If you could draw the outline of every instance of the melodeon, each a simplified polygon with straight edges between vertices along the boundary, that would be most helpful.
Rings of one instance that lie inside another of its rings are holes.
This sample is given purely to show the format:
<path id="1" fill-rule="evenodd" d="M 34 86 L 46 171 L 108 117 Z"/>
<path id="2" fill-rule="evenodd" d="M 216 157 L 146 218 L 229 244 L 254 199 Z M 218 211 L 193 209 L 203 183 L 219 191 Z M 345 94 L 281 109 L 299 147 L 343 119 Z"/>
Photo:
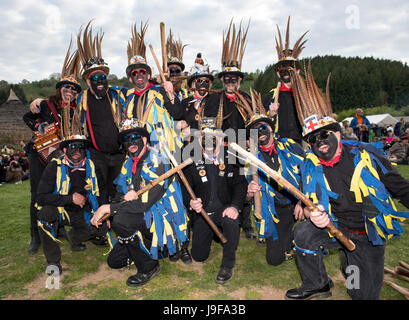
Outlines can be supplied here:
<path id="1" fill-rule="evenodd" d="M 38 152 L 41 158 L 47 163 L 51 159 L 50 155 L 59 148 L 59 145 L 62 139 L 61 138 L 60 128 L 54 123 L 51 123 L 46 129 L 44 134 L 42 135 L 36 131 L 35 134 L 34 147 Z"/>

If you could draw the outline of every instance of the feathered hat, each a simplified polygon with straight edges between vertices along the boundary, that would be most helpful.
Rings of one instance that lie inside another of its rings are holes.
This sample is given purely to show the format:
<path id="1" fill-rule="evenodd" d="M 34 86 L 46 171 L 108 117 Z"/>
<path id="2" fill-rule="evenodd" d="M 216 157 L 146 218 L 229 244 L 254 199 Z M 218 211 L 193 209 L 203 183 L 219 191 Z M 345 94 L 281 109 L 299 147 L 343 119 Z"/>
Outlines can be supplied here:
<path id="1" fill-rule="evenodd" d="M 194 62 L 194 65 L 190 68 L 189 72 L 190 76 L 187 82 L 190 88 L 194 80 L 200 77 L 205 77 L 212 81 L 214 80 L 214 77 L 210 72 L 209 66 L 206 62 L 206 65 L 204 61 L 201 53 L 198 53 Z"/>
<path id="2" fill-rule="evenodd" d="M 91 144 L 91 141 L 87 139 L 87 135 L 86 126 L 82 127 L 81 125 L 79 108 L 76 108 L 73 114 L 72 119 L 70 119 L 70 107 L 65 107 L 62 112 L 61 131 L 62 136 L 62 140 L 60 143 L 60 149 L 62 149 L 68 145 L 75 142 L 81 142 L 85 143 L 87 147 Z"/>
<path id="3" fill-rule="evenodd" d="M 96 70 L 100 70 L 104 72 L 108 75 L 109 73 L 109 68 L 106 63 L 102 57 L 102 51 L 101 46 L 104 33 L 97 33 L 95 37 L 92 36 L 92 31 L 91 20 L 87 25 L 82 36 L 82 31 L 81 29 L 77 37 L 77 45 L 80 58 L 82 65 L 82 77 L 85 81 L 89 73 Z"/>
<path id="4" fill-rule="evenodd" d="M 135 132 L 140 134 L 148 138 L 148 144 L 150 140 L 150 135 L 146 127 L 147 120 L 153 103 L 155 98 L 154 97 L 150 100 L 146 104 L 146 100 L 147 94 L 143 94 L 137 101 L 136 114 L 136 118 L 129 117 L 130 112 L 129 108 L 130 104 L 128 103 L 123 113 L 123 117 L 122 121 L 119 125 L 118 143 L 121 143 L 122 137 L 130 133 Z M 144 109 L 145 103 L 146 105 L 145 112 Z"/>
<path id="5" fill-rule="evenodd" d="M 301 52 L 304 48 L 304 44 L 305 44 L 307 40 L 302 41 L 304 37 L 308 31 L 307 31 L 297 40 L 292 49 L 290 49 L 289 44 L 289 33 L 290 17 L 288 17 L 286 32 L 285 37 L 285 44 L 283 45 L 282 39 L 279 27 L 277 24 L 278 40 L 276 36 L 275 38 L 278 61 L 274 66 L 275 70 L 278 71 L 281 69 L 288 69 L 288 67 L 297 68 L 295 69 L 300 69 L 300 65 L 297 59 Z"/>
<path id="6" fill-rule="evenodd" d="M 131 40 L 128 43 L 127 49 L 128 63 L 126 70 L 127 77 L 129 78 L 133 69 L 138 68 L 143 68 L 147 70 L 149 74 L 153 74 L 151 68 L 147 63 L 146 56 L 146 46 L 144 40 L 145 36 L 148 26 L 147 22 L 143 25 L 141 21 L 140 30 L 138 33 L 135 23 L 131 28 L 132 36 Z"/>
<path id="7" fill-rule="evenodd" d="M 71 40 L 64 60 L 60 81 L 56 85 L 56 89 L 62 88 L 61 87 L 66 84 L 70 84 L 73 85 L 78 93 L 81 92 L 81 86 L 79 82 L 80 72 L 80 62 L 79 55 L 77 50 L 71 54 L 72 40 Z"/>
<path id="8" fill-rule="evenodd" d="M 236 28 L 232 20 L 231 20 L 227 33 L 223 32 L 222 52 L 221 63 L 222 71 L 218 74 L 218 78 L 220 78 L 226 74 L 236 74 L 243 78 L 245 74 L 241 70 L 242 64 L 242 60 L 244 55 L 246 44 L 246 39 L 248 31 L 250 24 L 250 20 L 246 29 L 242 29 L 242 24 L 240 23 L 238 30 L 236 34 Z"/>
<path id="9" fill-rule="evenodd" d="M 250 101 L 240 93 L 236 92 L 237 98 L 237 105 L 238 109 L 244 120 L 246 128 L 248 131 L 254 127 L 256 123 L 262 122 L 266 122 L 274 129 L 274 124 L 272 120 L 267 116 L 267 113 L 262 102 L 261 94 L 250 88 L 250 93 L 251 101 Z"/>
<path id="10" fill-rule="evenodd" d="M 175 40 L 173 37 L 172 31 L 170 29 L 169 34 L 166 43 L 166 49 L 168 57 L 167 58 L 167 65 L 175 64 L 181 67 L 181 71 L 184 71 L 185 67 L 184 63 L 183 62 L 183 54 L 184 48 L 188 45 L 183 45 L 183 44 L 179 37 L 179 40 Z"/>
<path id="11" fill-rule="evenodd" d="M 309 61 L 308 68 L 305 72 L 305 80 L 303 77 L 293 70 L 290 73 L 291 82 L 298 116 L 300 123 L 303 124 L 303 138 L 307 141 L 308 136 L 315 131 L 320 129 L 325 128 L 337 131 L 341 130 L 339 123 L 335 120 L 330 100 L 329 83 L 330 75 L 328 76 L 326 86 L 326 93 L 325 98 L 315 82 L 311 68 L 311 64 Z"/>

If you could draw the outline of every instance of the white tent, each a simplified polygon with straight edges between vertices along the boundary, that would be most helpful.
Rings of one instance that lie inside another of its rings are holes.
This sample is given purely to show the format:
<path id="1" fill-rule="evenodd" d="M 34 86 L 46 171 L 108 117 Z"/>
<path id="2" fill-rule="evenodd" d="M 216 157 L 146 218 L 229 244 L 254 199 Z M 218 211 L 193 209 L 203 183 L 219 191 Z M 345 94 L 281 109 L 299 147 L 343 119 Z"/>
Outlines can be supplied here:
<path id="1" fill-rule="evenodd" d="M 374 123 L 378 125 L 380 127 L 386 127 L 390 125 L 394 126 L 398 121 L 394 117 L 389 114 L 382 114 L 378 115 L 370 115 L 366 116 L 368 119 L 370 123 Z M 350 123 L 353 118 L 354 117 L 347 117 L 349 118 L 345 118 L 343 121 L 346 120 Z M 342 124 L 342 121 L 341 122 L 340 124 Z"/>

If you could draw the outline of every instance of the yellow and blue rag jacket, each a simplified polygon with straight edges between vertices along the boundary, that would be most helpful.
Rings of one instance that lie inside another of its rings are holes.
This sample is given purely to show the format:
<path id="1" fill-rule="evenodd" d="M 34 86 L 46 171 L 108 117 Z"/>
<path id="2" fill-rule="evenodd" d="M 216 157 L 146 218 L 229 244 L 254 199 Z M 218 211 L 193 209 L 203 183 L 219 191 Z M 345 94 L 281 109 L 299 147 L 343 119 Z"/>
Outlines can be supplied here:
<path id="1" fill-rule="evenodd" d="M 280 222 L 275 207 L 275 197 L 277 202 L 280 202 L 276 195 L 273 185 L 278 186 L 278 191 L 286 195 L 286 203 L 279 203 L 283 205 L 291 203 L 294 196 L 284 189 L 284 187 L 278 184 L 274 184 L 275 180 L 267 175 L 259 168 L 258 173 L 261 197 L 261 206 L 262 210 L 261 214 L 262 218 L 259 222 L 256 218 L 256 225 L 259 231 L 259 238 L 262 239 L 273 237 L 274 241 L 278 239 L 278 236 L 275 224 Z M 280 165 L 278 173 L 298 189 L 300 180 L 299 165 L 302 163 L 303 159 L 293 147 L 295 143 L 292 139 L 282 138 L 275 140 L 276 145 L 275 145 Z M 250 183 L 252 179 L 249 164 L 245 165 L 247 179 Z M 262 154 L 259 150 L 257 157 L 260 161 L 266 162 Z"/>
<path id="2" fill-rule="evenodd" d="M 99 206 L 97 198 L 99 195 L 99 191 L 96 173 L 94 164 L 90 158 L 89 150 L 87 150 L 85 166 L 86 174 L 85 182 L 88 187 L 86 190 L 90 207 L 90 211 L 84 210 L 84 218 L 87 224 L 91 225 L 90 221 L 93 215 L 97 210 Z M 56 184 L 53 194 L 68 195 L 71 186 L 70 181 L 69 170 L 70 166 L 64 155 L 58 158 L 54 158 L 50 161 L 54 161 L 57 163 Z M 43 229 L 54 241 L 59 241 L 55 237 L 54 231 L 52 227 L 46 227 L 46 223 L 43 221 L 38 221 L 39 227 Z M 70 221 L 69 215 L 64 207 L 57 207 L 59 214 L 59 221 L 65 220 Z M 107 236 L 109 244 L 112 250 L 115 241 L 109 231 L 107 232 Z M 40 210 L 41 206 L 35 206 Z"/>
<path id="3" fill-rule="evenodd" d="M 384 241 L 394 237 L 398 237 L 403 231 L 399 222 L 409 217 L 409 212 L 398 212 L 391 195 L 381 181 L 377 170 L 381 170 L 384 175 L 388 171 L 373 152 L 373 148 L 369 148 L 370 144 L 349 140 L 342 140 L 343 144 L 354 146 L 350 151 L 354 156 L 354 165 L 355 169 L 351 181 L 350 191 L 354 192 L 357 203 L 363 203 L 364 200 L 369 200 L 379 213 L 374 216 L 365 213 L 365 206 L 362 213 L 365 224 L 366 233 L 370 242 L 374 245 L 383 245 Z M 337 226 L 337 222 L 336 213 L 334 214 L 331 209 L 330 199 L 338 199 L 338 194 L 331 191 L 318 158 L 312 151 L 308 151 L 304 162 L 301 167 L 301 172 L 303 184 L 303 191 L 305 195 L 312 199 L 315 204 L 322 204 L 329 216 L 331 221 Z"/>
<path id="4" fill-rule="evenodd" d="M 150 248 L 146 247 L 142 234 L 137 232 L 141 249 L 149 255 L 153 259 L 157 260 L 159 251 L 163 251 L 166 247 L 171 255 L 176 253 L 176 246 L 184 243 L 187 238 L 187 225 L 188 219 L 183 202 L 181 187 L 175 178 L 167 178 L 159 184 L 166 190 L 160 200 L 150 206 L 148 210 L 144 212 L 144 219 L 147 227 L 153 235 L 152 243 Z M 160 176 L 157 172 L 160 165 L 164 165 L 164 172 L 169 171 L 170 167 L 163 157 L 152 149 L 142 165 L 141 176 L 141 186 L 148 184 Z M 118 191 L 124 194 L 128 192 L 129 181 L 132 181 L 132 169 L 133 161 L 129 156 L 123 164 L 120 175 L 114 182 L 117 186 Z M 140 196 L 142 202 L 148 203 L 149 197 L 149 190 Z"/>
<path id="5" fill-rule="evenodd" d="M 151 143 L 153 146 L 157 145 L 161 141 L 168 145 L 170 151 L 173 152 L 183 146 L 183 136 L 175 131 L 174 121 L 167 110 L 164 105 L 164 99 L 160 91 L 160 86 L 152 86 L 149 90 L 147 98 L 145 102 L 144 110 L 151 99 L 154 99 L 151 109 L 146 122 L 146 128 L 150 135 Z M 125 94 L 128 113 L 125 117 L 129 118 L 133 118 L 134 107 L 136 109 L 134 89 L 129 89 Z"/>

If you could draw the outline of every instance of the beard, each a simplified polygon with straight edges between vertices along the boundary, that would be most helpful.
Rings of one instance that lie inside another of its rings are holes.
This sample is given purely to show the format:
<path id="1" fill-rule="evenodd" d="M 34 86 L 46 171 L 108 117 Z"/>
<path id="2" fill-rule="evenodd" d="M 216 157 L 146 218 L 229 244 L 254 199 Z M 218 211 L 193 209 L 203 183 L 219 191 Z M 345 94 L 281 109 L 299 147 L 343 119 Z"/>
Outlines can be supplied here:
<path id="1" fill-rule="evenodd" d="M 108 85 L 108 81 L 106 80 L 99 80 L 97 81 L 91 81 L 91 87 L 97 97 L 103 97 L 107 95 Z"/>

